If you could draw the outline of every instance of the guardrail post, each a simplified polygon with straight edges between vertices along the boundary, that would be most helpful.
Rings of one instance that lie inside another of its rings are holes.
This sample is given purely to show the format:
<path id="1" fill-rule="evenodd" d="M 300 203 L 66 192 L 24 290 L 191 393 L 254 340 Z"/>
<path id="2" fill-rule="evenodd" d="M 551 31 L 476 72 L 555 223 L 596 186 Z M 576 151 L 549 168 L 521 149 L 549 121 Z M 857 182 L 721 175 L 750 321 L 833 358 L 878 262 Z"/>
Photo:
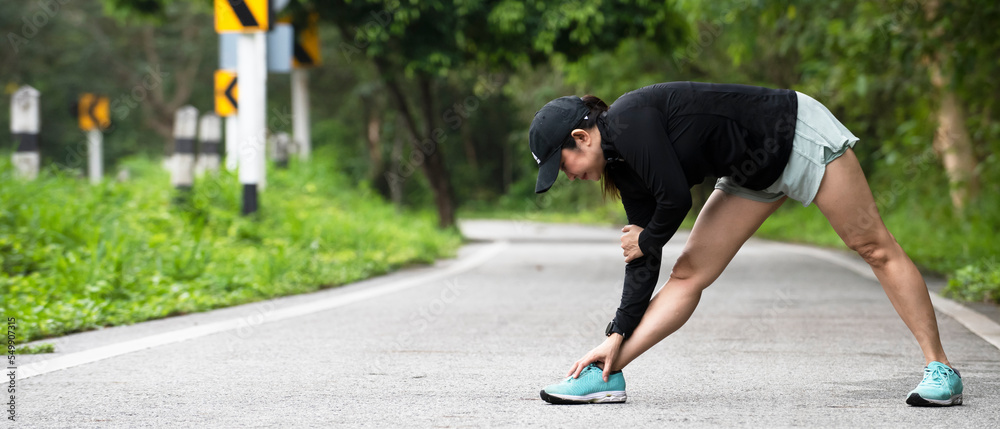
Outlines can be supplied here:
<path id="1" fill-rule="evenodd" d="M 198 109 L 189 104 L 178 109 L 175 115 L 174 131 L 175 147 L 171 168 L 171 184 L 180 190 L 185 191 L 190 190 L 193 185 L 195 153 L 195 140 L 197 132 L 198 118 Z"/>
<path id="2" fill-rule="evenodd" d="M 201 116 L 198 129 L 199 140 L 198 155 L 195 170 L 197 175 L 201 175 L 207 172 L 213 174 L 218 172 L 220 164 L 221 124 L 220 118 L 213 113 L 206 113 Z"/>
<path id="3" fill-rule="evenodd" d="M 39 138 L 40 125 L 39 102 L 40 91 L 26 85 L 19 88 L 13 95 L 11 101 L 11 130 L 16 147 L 12 157 L 12 162 L 14 166 L 16 176 L 21 179 L 32 180 L 36 179 L 39 171 L 40 161 Z"/>

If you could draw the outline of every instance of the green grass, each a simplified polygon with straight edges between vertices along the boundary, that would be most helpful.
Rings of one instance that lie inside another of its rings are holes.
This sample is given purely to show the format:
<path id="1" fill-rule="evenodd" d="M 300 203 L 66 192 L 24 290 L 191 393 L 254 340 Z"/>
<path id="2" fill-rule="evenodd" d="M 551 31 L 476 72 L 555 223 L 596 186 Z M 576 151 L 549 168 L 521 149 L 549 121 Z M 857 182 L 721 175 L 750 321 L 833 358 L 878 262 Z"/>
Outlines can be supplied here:
<path id="1" fill-rule="evenodd" d="M 551 189 L 545 193 L 538 195 L 534 193 L 535 180 L 533 176 L 514 183 L 508 193 L 495 200 L 465 202 L 457 215 L 462 218 L 489 219 L 503 219 L 523 221 L 556 222 L 602 225 L 628 223 L 620 201 L 613 200 L 601 201 L 599 184 L 595 182 L 578 181 L 572 184 L 561 174 Z"/>
<path id="2" fill-rule="evenodd" d="M 616 201 L 589 208 L 586 208 L 571 212 L 560 210 L 532 210 L 500 209 L 481 207 L 463 207 L 459 212 L 459 217 L 466 219 L 497 219 L 557 223 L 571 223 L 595 225 L 626 224 L 627 220 L 620 203 Z"/>
<path id="3" fill-rule="evenodd" d="M 949 284 L 943 292 L 946 296 L 971 301 L 1000 303 L 1000 237 L 997 233 L 996 206 L 997 196 L 983 195 L 980 201 L 966 210 L 967 215 L 956 215 L 947 198 L 947 193 L 927 193 L 919 195 L 915 192 L 901 193 L 890 200 L 885 193 L 876 192 L 876 196 L 881 196 L 879 207 L 886 225 L 914 261 L 924 269 L 946 276 Z M 593 195 L 582 195 L 576 190 L 564 190 L 548 204 L 539 203 L 529 197 L 521 198 L 519 204 L 504 202 L 494 207 L 465 211 L 463 217 L 492 218 L 615 225 L 624 225 L 626 221 L 620 202 L 600 202 L 598 187 L 585 184 L 556 183 L 556 186 L 578 188 Z M 803 208 L 799 202 L 789 201 L 765 221 L 755 236 L 775 240 L 808 244 L 848 250 L 816 205 Z M 697 211 L 693 209 L 681 226 L 688 229 L 693 226 Z"/>
<path id="4" fill-rule="evenodd" d="M 216 178 L 200 178 L 185 204 L 176 203 L 178 197 L 159 161 L 138 158 L 122 163 L 131 171 L 133 179 L 124 183 L 108 180 L 94 187 L 70 172 L 48 169 L 34 182 L 15 182 L 8 155 L 0 157 L 0 293 L 4 317 L 17 317 L 22 341 L 217 308 L 321 289 L 355 281 L 410 264 L 427 263 L 453 254 L 462 241 L 457 230 L 439 231 L 434 213 L 426 212 L 401 213 L 368 188 L 361 187 L 336 173 L 338 167 L 328 160 L 337 158 L 320 149 L 311 162 L 269 172 L 267 189 L 260 194 L 260 212 L 253 218 L 240 216 L 240 185 L 235 174 L 223 172 Z"/>
<path id="5" fill-rule="evenodd" d="M 42 344 L 20 346 L 16 348 L 15 353 L 17 355 L 42 354 L 51 353 L 55 352 L 54 351 L 54 344 L 50 343 L 40 343 Z"/>
<path id="6" fill-rule="evenodd" d="M 942 293 L 947 296 L 963 300 L 1000 303 L 1000 264 L 997 260 L 1000 247 L 995 225 L 987 216 L 956 216 L 947 201 L 937 204 L 918 203 L 913 197 L 880 207 L 885 224 L 914 262 L 923 268 L 948 277 L 948 285 Z M 770 239 L 806 243 L 843 249 L 847 249 L 820 211 L 814 205 L 804 208 L 795 201 L 787 203 L 766 221 L 756 235 Z M 970 207 L 966 213 L 988 213 L 977 207 Z M 990 201 L 981 201 L 981 205 L 987 206 Z"/>

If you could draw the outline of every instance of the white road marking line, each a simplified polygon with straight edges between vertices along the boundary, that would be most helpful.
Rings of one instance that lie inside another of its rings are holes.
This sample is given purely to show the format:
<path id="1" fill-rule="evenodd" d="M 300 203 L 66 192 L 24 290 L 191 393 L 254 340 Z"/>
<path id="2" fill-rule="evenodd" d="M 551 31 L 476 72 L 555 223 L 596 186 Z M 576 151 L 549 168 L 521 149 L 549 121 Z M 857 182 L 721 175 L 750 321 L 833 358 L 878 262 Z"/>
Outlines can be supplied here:
<path id="1" fill-rule="evenodd" d="M 177 330 L 69 354 L 55 358 L 26 364 L 18 367 L 17 378 L 24 379 L 137 351 L 192 339 L 235 329 L 245 325 L 244 317 Z M 356 292 L 336 296 L 313 302 L 280 309 L 264 314 L 262 323 L 273 322 L 293 318 L 327 310 L 443 279 L 466 271 L 487 262 L 509 246 L 508 242 L 500 241 L 493 243 L 469 257 L 441 270 L 386 284 L 360 290 Z"/>
<path id="2" fill-rule="evenodd" d="M 931 299 L 935 308 L 956 320 L 971 331 L 996 347 L 1000 350 L 1000 325 L 985 316 L 954 301 L 936 294 L 931 294 Z"/>
<path id="3" fill-rule="evenodd" d="M 933 305 L 937 310 L 954 319 L 972 332 L 1000 350 L 1000 324 L 973 310 L 966 307 L 955 301 L 931 292 L 930 296 Z M 803 254 L 844 267 L 866 278 L 879 282 L 869 265 L 859 261 L 855 261 L 843 256 L 834 254 L 829 251 L 805 246 L 783 243 L 775 243 L 771 242 L 770 246 L 781 248 L 792 253 Z"/>

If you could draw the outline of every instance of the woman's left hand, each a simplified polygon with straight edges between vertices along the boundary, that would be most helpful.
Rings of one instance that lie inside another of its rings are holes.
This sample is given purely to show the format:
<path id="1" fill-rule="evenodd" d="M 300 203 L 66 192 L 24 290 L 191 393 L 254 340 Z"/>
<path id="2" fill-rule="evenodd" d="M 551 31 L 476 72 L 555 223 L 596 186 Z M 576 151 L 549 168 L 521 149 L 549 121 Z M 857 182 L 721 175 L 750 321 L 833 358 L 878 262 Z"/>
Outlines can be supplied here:
<path id="1" fill-rule="evenodd" d="M 575 362 L 567 375 L 574 378 L 578 378 L 583 369 L 593 363 L 601 363 L 603 371 L 602 377 L 605 382 L 609 380 L 615 360 L 625 338 L 619 333 L 613 333 L 600 345 L 594 348 L 579 360 Z"/>
<path id="2" fill-rule="evenodd" d="M 621 246 L 626 263 L 628 263 L 643 256 L 643 253 L 638 245 L 638 240 L 639 234 L 645 229 L 635 225 L 626 225 L 622 230 L 623 233 L 621 237 Z"/>

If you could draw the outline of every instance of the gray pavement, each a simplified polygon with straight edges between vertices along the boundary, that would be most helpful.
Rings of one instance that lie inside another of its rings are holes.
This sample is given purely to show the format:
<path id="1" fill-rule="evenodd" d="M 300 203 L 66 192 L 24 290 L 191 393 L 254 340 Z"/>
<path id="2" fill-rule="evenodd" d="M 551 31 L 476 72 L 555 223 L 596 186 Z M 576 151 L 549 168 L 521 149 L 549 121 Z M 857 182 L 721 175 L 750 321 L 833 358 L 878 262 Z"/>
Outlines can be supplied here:
<path id="1" fill-rule="evenodd" d="M 618 304 L 623 269 L 616 228 L 470 220 L 462 229 L 474 242 L 463 248 L 458 259 L 317 293 L 200 314 L 74 335 L 57 340 L 57 354 L 24 358 L 43 369 L 39 375 L 18 381 L 18 427 L 663 427 L 1000 427 L 1000 351 L 949 317 L 937 314 L 947 352 L 966 380 L 965 406 L 942 409 L 911 408 L 902 401 L 920 379 L 923 361 L 917 345 L 876 282 L 789 245 L 753 240 L 740 251 L 727 271 L 705 293 L 698 310 L 686 326 L 625 368 L 629 401 L 619 405 L 551 406 L 537 398 L 540 387 L 559 380 L 572 362 L 603 340 L 603 329 Z M 45 373 L 45 361 L 81 355 L 84 351 L 220 323 L 237 320 L 236 328 L 163 344 Z M 675 259 L 686 237 L 680 233 L 664 250 L 666 262 Z"/>

